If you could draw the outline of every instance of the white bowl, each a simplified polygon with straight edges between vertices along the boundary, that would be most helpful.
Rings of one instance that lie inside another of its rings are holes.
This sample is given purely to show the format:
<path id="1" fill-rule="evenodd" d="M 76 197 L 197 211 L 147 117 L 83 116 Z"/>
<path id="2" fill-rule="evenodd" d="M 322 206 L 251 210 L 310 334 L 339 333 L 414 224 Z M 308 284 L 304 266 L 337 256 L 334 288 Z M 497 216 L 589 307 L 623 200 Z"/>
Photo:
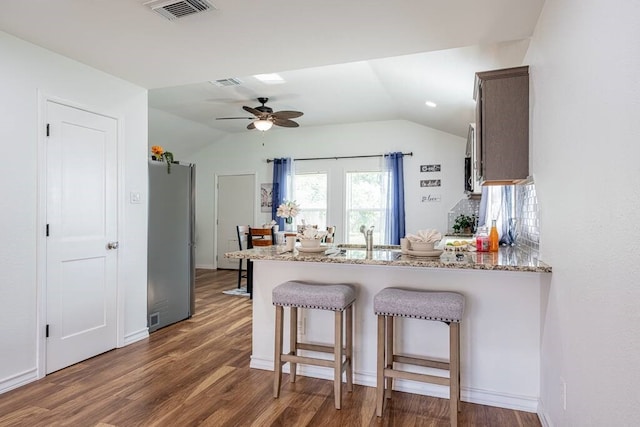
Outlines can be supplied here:
<path id="1" fill-rule="evenodd" d="M 411 250 L 423 252 L 427 251 L 431 251 L 434 250 L 434 242 L 426 243 L 428 242 L 411 242 L 410 245 Z"/>
<path id="2" fill-rule="evenodd" d="M 312 248 L 316 248 L 320 247 L 321 240 L 319 239 L 301 239 L 300 242 L 302 247 L 311 249 Z"/>

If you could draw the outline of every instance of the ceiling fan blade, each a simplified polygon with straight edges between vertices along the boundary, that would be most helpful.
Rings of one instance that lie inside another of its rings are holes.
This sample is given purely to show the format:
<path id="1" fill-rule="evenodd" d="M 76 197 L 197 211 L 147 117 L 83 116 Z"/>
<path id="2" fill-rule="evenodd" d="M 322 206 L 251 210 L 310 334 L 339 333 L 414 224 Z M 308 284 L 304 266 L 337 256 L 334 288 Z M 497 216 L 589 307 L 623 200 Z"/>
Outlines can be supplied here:
<path id="1" fill-rule="evenodd" d="M 262 112 L 254 108 L 246 106 L 241 107 L 246 111 L 250 113 L 256 115 L 254 116 L 260 117 L 262 114 Z"/>
<path id="2" fill-rule="evenodd" d="M 299 124 L 293 120 L 285 119 L 274 117 L 273 119 L 273 123 L 278 126 L 287 127 L 299 127 Z"/>
<path id="3" fill-rule="evenodd" d="M 254 117 L 221 117 L 219 118 L 214 119 L 217 120 L 225 120 L 242 119 L 246 119 L 253 120 L 256 118 Z"/>
<path id="4" fill-rule="evenodd" d="M 251 130 L 255 129 L 255 127 L 254 122 L 251 122 L 247 127 L 247 129 Z"/>
<path id="5" fill-rule="evenodd" d="M 303 115 L 303 113 L 302 112 L 294 111 L 278 111 L 273 113 L 272 112 L 272 116 L 276 118 L 283 119 L 290 119 L 299 117 Z"/>

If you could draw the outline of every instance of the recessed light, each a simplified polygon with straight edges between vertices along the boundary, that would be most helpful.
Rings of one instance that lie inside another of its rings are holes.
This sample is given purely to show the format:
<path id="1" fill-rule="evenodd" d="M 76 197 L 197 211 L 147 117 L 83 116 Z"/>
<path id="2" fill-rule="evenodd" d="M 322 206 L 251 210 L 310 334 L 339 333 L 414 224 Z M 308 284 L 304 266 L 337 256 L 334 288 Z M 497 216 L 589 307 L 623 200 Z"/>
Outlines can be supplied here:
<path id="1" fill-rule="evenodd" d="M 438 105 L 437 104 L 431 101 L 427 101 L 426 100 L 425 105 L 429 107 L 434 108 Z"/>
<path id="2" fill-rule="evenodd" d="M 268 74 L 262 74 L 254 75 L 255 78 L 267 84 L 278 84 L 285 83 L 285 81 L 281 76 L 276 73 L 272 73 Z"/>

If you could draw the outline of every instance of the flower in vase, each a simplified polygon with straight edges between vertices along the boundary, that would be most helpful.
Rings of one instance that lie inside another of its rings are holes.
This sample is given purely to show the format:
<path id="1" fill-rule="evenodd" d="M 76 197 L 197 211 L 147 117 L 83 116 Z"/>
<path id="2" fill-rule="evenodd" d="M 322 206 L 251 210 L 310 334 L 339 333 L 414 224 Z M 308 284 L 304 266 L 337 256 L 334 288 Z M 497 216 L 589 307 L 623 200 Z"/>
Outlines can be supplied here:
<path id="1" fill-rule="evenodd" d="M 293 218 L 299 213 L 299 207 L 295 201 L 285 201 L 279 205 L 277 209 L 276 216 L 280 218 L 284 218 L 287 223 L 290 224 L 293 222 Z"/>

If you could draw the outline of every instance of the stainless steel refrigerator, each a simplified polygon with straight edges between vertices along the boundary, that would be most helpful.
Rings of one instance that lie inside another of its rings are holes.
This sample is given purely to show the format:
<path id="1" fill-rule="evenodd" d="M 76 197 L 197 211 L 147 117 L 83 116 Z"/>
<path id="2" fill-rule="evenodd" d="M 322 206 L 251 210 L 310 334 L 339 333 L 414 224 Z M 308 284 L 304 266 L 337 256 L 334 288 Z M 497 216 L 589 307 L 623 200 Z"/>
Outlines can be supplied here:
<path id="1" fill-rule="evenodd" d="M 194 218 L 195 210 L 195 165 L 173 163 L 169 174 L 166 162 L 149 161 L 149 192 L 148 201 L 149 205 L 148 238 L 148 326 L 150 332 L 192 316 L 195 310 Z"/>

